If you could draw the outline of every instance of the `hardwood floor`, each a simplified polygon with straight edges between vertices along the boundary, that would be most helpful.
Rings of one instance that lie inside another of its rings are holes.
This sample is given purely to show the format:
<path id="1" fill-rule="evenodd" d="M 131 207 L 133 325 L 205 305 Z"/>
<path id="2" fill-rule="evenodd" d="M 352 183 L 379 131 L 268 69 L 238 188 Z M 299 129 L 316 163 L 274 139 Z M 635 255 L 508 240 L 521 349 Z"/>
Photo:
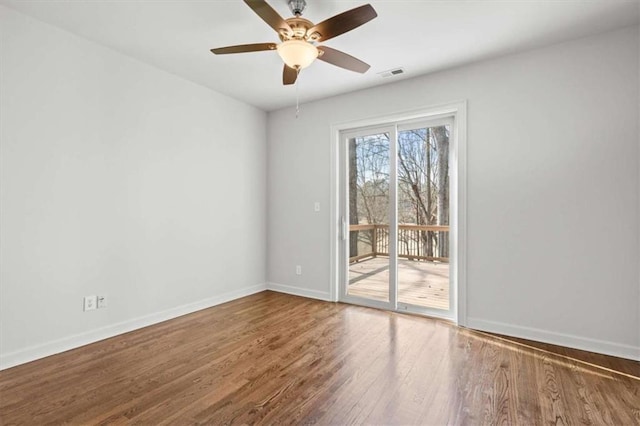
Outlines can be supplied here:
<path id="1" fill-rule="evenodd" d="M 600 355 L 588 361 L 570 358 L 581 351 L 563 351 L 549 345 L 542 350 L 529 346 L 525 340 L 517 342 L 460 328 L 443 321 L 347 305 L 323 302 L 270 292 L 264 292 L 51 357 L 0 372 L 0 424 L 224 424 L 235 423 L 336 424 L 508 424 L 537 425 L 548 424 L 640 424 L 640 363 Z M 596 358 L 605 368 L 592 365 Z"/>

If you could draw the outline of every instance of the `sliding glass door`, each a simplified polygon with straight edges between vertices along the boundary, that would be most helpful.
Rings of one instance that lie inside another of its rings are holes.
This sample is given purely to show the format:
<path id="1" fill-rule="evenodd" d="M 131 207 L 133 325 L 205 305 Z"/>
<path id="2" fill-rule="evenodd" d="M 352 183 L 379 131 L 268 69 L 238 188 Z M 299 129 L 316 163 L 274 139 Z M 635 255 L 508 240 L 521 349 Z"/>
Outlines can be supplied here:
<path id="1" fill-rule="evenodd" d="M 397 283 L 399 308 L 409 310 L 436 310 L 448 312 L 451 304 L 449 248 L 449 202 L 450 196 L 449 173 L 449 142 L 451 135 L 451 120 L 438 120 L 427 122 L 420 122 L 398 126 L 397 186 L 398 190 L 398 276 Z"/>
<path id="2" fill-rule="evenodd" d="M 345 140 L 345 181 L 344 193 L 346 201 L 343 222 L 346 249 L 345 253 L 347 276 L 346 295 L 356 301 L 365 301 L 379 306 L 390 307 L 391 297 L 391 278 L 394 267 L 389 256 L 378 256 L 377 253 L 389 250 L 389 236 L 390 214 L 393 210 L 394 201 L 391 192 L 391 142 L 395 135 L 395 129 L 390 128 L 364 130 L 347 136 Z"/>
<path id="3" fill-rule="evenodd" d="M 339 256 L 341 260 L 340 300 L 369 306 L 449 317 L 451 309 L 449 206 L 450 195 L 449 174 L 449 148 L 452 135 L 452 118 L 424 121 L 401 122 L 382 127 L 357 129 L 341 132 L 339 145 L 340 229 Z"/>

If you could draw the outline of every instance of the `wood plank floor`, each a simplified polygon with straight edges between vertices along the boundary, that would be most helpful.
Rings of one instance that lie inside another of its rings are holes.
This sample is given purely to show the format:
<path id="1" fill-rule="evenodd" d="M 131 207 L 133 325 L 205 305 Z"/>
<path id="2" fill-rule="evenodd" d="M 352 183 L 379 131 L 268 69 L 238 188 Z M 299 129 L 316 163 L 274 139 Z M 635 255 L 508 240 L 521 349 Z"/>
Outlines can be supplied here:
<path id="1" fill-rule="evenodd" d="M 0 424 L 136 424 L 147 425 L 170 424 L 397 424 L 456 425 L 505 424 L 509 425 L 578 424 L 640 425 L 640 380 L 627 372 L 640 373 L 640 363 L 598 355 L 604 369 L 573 358 L 571 349 L 558 355 L 505 339 L 460 328 L 443 321 L 342 304 L 330 303 L 270 292 L 264 292 L 51 357 L 0 372 Z"/>
<path id="2" fill-rule="evenodd" d="M 425 261 L 416 261 L 405 259 L 398 259 L 398 301 L 422 307 L 449 310 L 449 264 Z M 385 257 L 377 257 L 362 260 L 349 265 L 349 281 L 348 294 L 378 300 L 388 301 L 389 265 L 389 259 Z"/>

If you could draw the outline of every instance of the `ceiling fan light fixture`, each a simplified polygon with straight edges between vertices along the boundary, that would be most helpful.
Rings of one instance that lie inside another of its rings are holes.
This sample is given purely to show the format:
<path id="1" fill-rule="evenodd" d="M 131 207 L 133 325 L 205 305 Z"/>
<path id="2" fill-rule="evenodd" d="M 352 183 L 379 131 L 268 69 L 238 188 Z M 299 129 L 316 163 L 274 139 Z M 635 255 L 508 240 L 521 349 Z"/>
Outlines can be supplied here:
<path id="1" fill-rule="evenodd" d="M 360 73 L 365 73 L 370 67 L 367 63 L 338 50 L 322 45 L 316 46 L 316 43 L 323 43 L 328 40 L 355 29 L 377 17 L 377 12 L 369 3 L 346 11 L 315 24 L 301 16 L 306 6 L 306 0 L 286 0 L 294 16 L 287 19 L 282 18 L 277 11 L 270 6 L 266 0 L 243 0 L 247 5 L 267 24 L 278 33 L 281 43 L 258 43 L 229 46 L 211 49 L 211 52 L 217 55 L 272 50 L 277 50 L 279 55 L 285 64 L 283 68 L 282 81 L 283 85 L 295 84 L 301 70 L 312 64 L 316 59 L 341 68 Z"/>
<path id="2" fill-rule="evenodd" d="M 279 55 L 288 67 L 299 70 L 307 67 L 318 57 L 319 53 L 318 49 L 311 43 L 301 40 L 289 40 L 283 42 L 276 47 Z"/>

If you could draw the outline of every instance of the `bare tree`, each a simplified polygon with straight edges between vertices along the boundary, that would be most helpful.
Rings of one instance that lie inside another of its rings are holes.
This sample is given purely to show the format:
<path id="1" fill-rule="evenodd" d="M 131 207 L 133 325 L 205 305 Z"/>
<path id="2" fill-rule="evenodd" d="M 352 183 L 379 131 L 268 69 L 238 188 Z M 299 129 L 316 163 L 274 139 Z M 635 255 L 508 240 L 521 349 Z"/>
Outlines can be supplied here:
<path id="1" fill-rule="evenodd" d="M 440 126 L 433 128 L 434 137 L 436 142 L 438 154 L 438 171 L 437 214 L 438 225 L 449 225 L 449 134 L 448 129 L 444 126 Z M 439 252 L 441 256 L 448 257 L 449 248 L 448 233 L 440 232 L 439 239 Z"/>
<path id="2" fill-rule="evenodd" d="M 358 179 L 357 172 L 357 162 L 356 139 L 350 139 L 348 152 L 349 152 L 349 199 L 349 224 L 358 224 L 358 205 L 357 201 L 358 187 L 357 183 Z M 350 242 L 349 249 L 349 256 L 353 257 L 358 255 L 358 231 L 349 232 L 349 238 Z"/>
<path id="3" fill-rule="evenodd" d="M 398 132 L 398 223 L 403 224 L 430 225 L 447 225 L 449 213 L 449 189 L 448 166 L 449 130 L 445 125 Z M 356 195 L 350 199 L 350 223 L 389 224 L 389 135 L 384 134 L 357 138 L 349 142 L 349 188 L 351 193 Z M 404 253 L 411 255 L 432 257 L 437 256 L 448 257 L 448 233 L 419 230 L 408 232 L 402 230 L 398 236 L 398 241 Z M 362 232 L 358 235 L 354 232 L 350 239 L 352 256 L 354 256 L 355 239 L 363 243 L 373 244 L 372 232 Z"/>
<path id="4" fill-rule="evenodd" d="M 389 134 L 381 134 L 357 138 L 357 174 L 359 222 L 375 225 L 388 223 L 389 213 Z M 383 231 L 374 229 L 369 231 L 359 233 L 359 241 L 366 246 L 369 246 L 372 252 L 381 251 L 377 246 L 377 239 L 374 233 Z"/>

